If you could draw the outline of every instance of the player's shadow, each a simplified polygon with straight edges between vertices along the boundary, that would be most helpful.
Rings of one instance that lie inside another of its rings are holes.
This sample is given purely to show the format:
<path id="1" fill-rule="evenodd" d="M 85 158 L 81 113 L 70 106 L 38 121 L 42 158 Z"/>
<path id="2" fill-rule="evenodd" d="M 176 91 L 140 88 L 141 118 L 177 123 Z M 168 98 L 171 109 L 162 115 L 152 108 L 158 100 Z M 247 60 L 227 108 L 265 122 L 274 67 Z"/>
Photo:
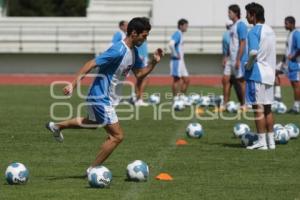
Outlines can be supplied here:
<path id="1" fill-rule="evenodd" d="M 67 176 L 53 177 L 48 177 L 47 180 L 52 181 L 60 180 L 71 179 L 83 179 L 87 178 L 87 175 L 75 175 L 73 176 Z"/>
<path id="2" fill-rule="evenodd" d="M 209 145 L 215 145 L 223 147 L 236 148 L 242 148 L 241 144 L 233 143 L 209 143 Z"/>

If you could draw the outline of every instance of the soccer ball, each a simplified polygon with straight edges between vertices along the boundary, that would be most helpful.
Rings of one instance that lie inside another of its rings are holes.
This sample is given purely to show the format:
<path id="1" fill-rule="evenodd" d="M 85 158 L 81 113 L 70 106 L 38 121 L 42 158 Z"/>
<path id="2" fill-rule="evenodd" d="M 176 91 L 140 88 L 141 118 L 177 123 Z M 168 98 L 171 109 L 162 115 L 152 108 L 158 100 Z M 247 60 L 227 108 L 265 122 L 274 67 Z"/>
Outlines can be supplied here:
<path id="1" fill-rule="evenodd" d="M 112 175 L 111 171 L 107 168 L 103 166 L 98 166 L 93 168 L 92 168 L 88 174 L 88 179 L 89 185 L 93 188 L 103 188 L 108 187 L 112 180 Z"/>
<path id="2" fill-rule="evenodd" d="M 297 127 L 298 126 L 292 123 L 288 123 L 290 124 L 285 125 L 285 127 L 284 127 L 287 131 L 289 135 L 289 136 L 291 139 L 296 138 L 299 136 L 299 128 Z"/>
<path id="3" fill-rule="evenodd" d="M 191 94 L 189 97 L 190 101 L 194 103 L 192 104 L 195 104 L 200 101 L 200 97 L 201 98 L 199 94 L 193 93 L 195 94 Z"/>
<path id="4" fill-rule="evenodd" d="M 238 123 L 234 126 L 233 130 L 234 136 L 237 137 L 241 137 L 242 135 L 250 132 L 250 128 L 247 124 L 243 123 Z"/>
<path id="5" fill-rule="evenodd" d="M 279 102 L 278 101 L 274 101 L 272 105 L 271 104 L 271 108 L 272 112 L 277 112 L 278 104 Z"/>
<path id="6" fill-rule="evenodd" d="M 284 126 L 281 124 L 277 123 L 273 125 L 273 129 L 275 130 L 279 128 L 283 128 Z"/>
<path id="7" fill-rule="evenodd" d="M 234 113 L 238 111 L 238 105 L 233 101 L 229 101 L 226 105 L 227 111 L 231 113 Z"/>
<path id="8" fill-rule="evenodd" d="M 151 96 L 150 94 L 149 101 L 151 104 L 159 104 L 160 102 L 160 96 L 157 94 L 152 94 Z"/>
<path id="9" fill-rule="evenodd" d="M 29 176 L 29 172 L 27 168 L 21 163 L 13 162 L 15 163 L 11 163 L 7 168 L 5 174 L 6 180 L 8 183 L 9 184 L 25 184 L 28 180 Z"/>
<path id="10" fill-rule="evenodd" d="M 287 112 L 287 107 L 283 102 L 279 102 L 278 101 L 277 106 L 276 112 L 280 114 L 283 114 Z"/>
<path id="11" fill-rule="evenodd" d="M 247 133 L 242 135 L 241 138 L 241 144 L 246 147 L 249 146 L 253 145 L 254 141 L 258 140 L 258 138 L 257 134 L 256 134 L 249 132 Z"/>
<path id="12" fill-rule="evenodd" d="M 204 132 L 201 124 L 197 123 L 190 123 L 186 129 L 186 133 L 187 135 L 188 136 L 192 138 L 201 138 L 203 136 Z"/>
<path id="13" fill-rule="evenodd" d="M 210 96 L 202 96 L 200 99 L 199 103 L 197 103 L 201 106 L 206 107 L 210 105 L 211 101 L 212 100 L 208 97 Z"/>
<path id="14" fill-rule="evenodd" d="M 287 144 L 290 138 L 288 133 L 287 128 L 286 130 L 283 126 L 283 128 L 278 128 L 274 130 L 274 134 L 275 142 L 279 144 Z"/>
<path id="15" fill-rule="evenodd" d="M 185 104 L 183 100 L 175 100 L 173 104 L 173 109 L 176 111 L 181 111 L 181 110 L 185 109 Z"/>
<path id="16" fill-rule="evenodd" d="M 149 169 L 148 165 L 144 162 L 140 160 L 136 160 L 127 165 L 127 178 L 132 181 L 147 181 L 147 179 L 149 175 Z"/>

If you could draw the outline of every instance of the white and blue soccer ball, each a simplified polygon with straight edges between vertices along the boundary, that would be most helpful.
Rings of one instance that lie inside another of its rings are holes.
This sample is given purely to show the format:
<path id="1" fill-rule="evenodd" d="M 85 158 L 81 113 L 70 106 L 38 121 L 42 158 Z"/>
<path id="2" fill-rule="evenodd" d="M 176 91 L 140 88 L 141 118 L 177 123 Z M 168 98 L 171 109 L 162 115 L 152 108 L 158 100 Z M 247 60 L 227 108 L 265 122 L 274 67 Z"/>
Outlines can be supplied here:
<path id="1" fill-rule="evenodd" d="M 149 176 L 149 169 L 148 165 L 144 162 L 140 160 L 136 160 L 128 164 L 126 174 L 127 174 L 127 178 L 132 181 L 147 181 L 147 179 Z"/>
<path id="2" fill-rule="evenodd" d="M 172 106 L 175 111 L 181 111 L 185 109 L 185 105 L 184 101 L 179 99 L 180 100 L 175 100 Z"/>
<path id="3" fill-rule="evenodd" d="M 258 140 L 258 135 L 250 132 L 247 133 L 242 135 L 241 138 L 241 144 L 246 147 L 249 146 L 253 145 L 254 142 Z"/>
<path id="4" fill-rule="evenodd" d="M 274 112 L 281 114 L 283 114 L 287 112 L 287 106 L 282 102 L 278 102 L 277 105 L 276 111 Z"/>
<path id="5" fill-rule="evenodd" d="M 243 135 L 250 132 L 250 128 L 247 124 L 243 123 L 237 123 L 233 128 L 233 132 L 235 137 L 239 137 L 239 138 Z"/>
<path id="6" fill-rule="evenodd" d="M 200 106 L 207 107 L 211 104 L 211 100 L 209 96 L 202 96 L 199 101 L 198 103 Z"/>
<path id="7" fill-rule="evenodd" d="M 272 113 L 273 112 L 277 112 L 278 104 L 279 102 L 278 101 L 274 101 L 271 106 Z"/>
<path id="8" fill-rule="evenodd" d="M 201 97 L 199 94 L 194 93 L 190 95 L 188 96 L 190 97 L 188 97 L 193 104 L 196 104 L 200 101 Z"/>
<path id="9" fill-rule="evenodd" d="M 29 177 L 29 172 L 25 165 L 21 163 L 15 162 L 13 163 L 11 163 L 7 168 L 5 174 L 6 182 L 7 180 L 8 184 L 24 184 L 28 181 Z"/>
<path id="10" fill-rule="evenodd" d="M 286 129 L 288 133 L 290 138 L 293 139 L 297 138 L 299 135 L 299 131 L 300 133 L 299 129 L 296 124 L 292 123 L 288 123 L 290 124 L 286 124 L 284 128 Z"/>
<path id="11" fill-rule="evenodd" d="M 151 96 L 150 94 L 149 101 L 151 104 L 159 104 L 160 102 L 160 95 L 158 94 L 152 94 Z"/>
<path id="12" fill-rule="evenodd" d="M 232 113 L 236 113 L 237 112 L 239 108 L 238 103 L 237 105 L 234 101 L 230 101 L 226 104 L 226 108 L 228 112 Z"/>
<path id="13" fill-rule="evenodd" d="M 191 123 L 187 126 L 186 131 L 187 136 L 191 137 L 192 138 L 201 138 L 204 134 L 204 132 L 201 124 L 197 123 Z"/>
<path id="14" fill-rule="evenodd" d="M 275 123 L 273 126 L 274 132 L 275 130 L 276 129 L 285 127 L 283 125 L 279 123 Z"/>
<path id="15" fill-rule="evenodd" d="M 283 128 L 278 128 L 274 130 L 274 134 L 275 142 L 279 144 L 287 144 L 290 138 L 288 133 L 287 128 L 286 130 L 283 126 Z"/>
<path id="16" fill-rule="evenodd" d="M 89 185 L 93 188 L 104 188 L 109 186 L 112 180 L 112 174 L 110 170 L 104 166 L 98 166 L 91 169 L 88 174 L 88 179 Z"/>

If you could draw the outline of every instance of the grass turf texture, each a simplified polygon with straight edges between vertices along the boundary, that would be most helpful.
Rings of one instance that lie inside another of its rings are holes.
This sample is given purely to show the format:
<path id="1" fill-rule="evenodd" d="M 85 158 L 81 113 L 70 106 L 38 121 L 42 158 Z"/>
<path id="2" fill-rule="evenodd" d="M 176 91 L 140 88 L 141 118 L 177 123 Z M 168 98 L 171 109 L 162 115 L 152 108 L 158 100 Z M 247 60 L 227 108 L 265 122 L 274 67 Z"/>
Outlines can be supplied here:
<path id="1" fill-rule="evenodd" d="M 29 86 L 0 86 L 0 111 L 1 115 L 0 126 L 0 171 L 2 175 L 9 163 L 16 161 L 24 163 L 30 171 L 30 180 L 25 186 L 11 186 L 7 184 L 3 175 L 0 183 L 0 199 L 6 200 L 19 199 L 122 199 L 282 199 L 300 199 L 300 175 L 299 171 L 300 161 L 300 140 L 292 140 L 286 145 L 277 146 L 276 151 L 249 151 L 241 147 L 239 139 L 233 138 L 232 129 L 237 120 L 226 121 L 221 119 L 206 121 L 197 120 L 204 126 L 205 135 L 200 139 L 188 139 L 185 134 L 185 128 L 190 121 L 174 121 L 169 113 L 163 113 L 163 121 L 153 120 L 153 109 L 149 107 L 140 109 L 140 120 L 121 121 L 122 126 L 125 132 L 125 140 L 104 164 L 112 171 L 113 179 L 109 189 L 91 189 L 88 185 L 87 179 L 83 177 L 86 169 L 94 158 L 100 145 L 105 139 L 106 135 L 103 129 L 93 130 L 64 130 L 65 140 L 63 144 L 56 143 L 49 132 L 44 128 L 44 124 L 50 120 L 49 113 L 49 108 L 52 102 L 70 102 L 75 106 L 84 101 L 76 97 L 69 100 L 55 100 L 50 97 L 49 87 Z M 150 170 L 150 177 L 148 182 L 138 183 L 125 181 L 125 170 L 128 163 L 139 158 L 148 163 Z M 300 124 L 300 115 L 286 115 L 276 115 L 276 122 L 284 124 L 291 122 Z M 174 178 L 173 182 L 159 182 L 154 177 L 161 172 L 169 172 Z M 220 88 L 191 87 L 189 92 L 212 92 L 221 93 Z M 283 97 L 289 108 L 292 103 L 292 90 L 288 87 L 283 89 Z M 157 92 L 170 92 L 170 87 L 150 87 L 146 90 L 150 93 Z M 175 140 L 183 137 L 189 142 L 187 146 L 175 147 Z M 58 109 L 55 114 L 63 116 L 67 114 L 64 108 Z M 251 126 L 251 130 L 255 129 L 254 122 L 242 120 Z M 189 113 L 188 109 L 177 114 L 183 116 Z M 59 90 L 56 88 L 57 95 Z"/>

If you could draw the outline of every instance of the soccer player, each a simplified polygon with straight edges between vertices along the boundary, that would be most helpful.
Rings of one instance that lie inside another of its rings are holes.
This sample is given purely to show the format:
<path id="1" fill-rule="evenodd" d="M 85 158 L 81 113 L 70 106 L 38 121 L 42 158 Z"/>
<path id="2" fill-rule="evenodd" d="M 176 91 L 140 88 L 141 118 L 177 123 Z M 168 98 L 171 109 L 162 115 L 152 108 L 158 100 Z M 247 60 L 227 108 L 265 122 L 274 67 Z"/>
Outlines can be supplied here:
<path id="1" fill-rule="evenodd" d="M 122 40 L 125 39 L 127 30 L 128 22 L 123 20 L 119 22 L 119 28 L 120 30 L 116 32 L 115 33 L 113 36 L 112 41 L 112 45 L 117 43 Z"/>
<path id="2" fill-rule="evenodd" d="M 55 139 L 60 142 L 63 142 L 62 130 L 70 128 L 75 128 L 84 127 L 84 125 L 103 125 L 108 134 L 107 138 L 101 147 L 94 161 L 88 169 L 87 174 L 91 168 L 102 164 L 109 156 L 113 151 L 123 140 L 124 134 L 118 121 L 117 115 L 115 111 L 114 105 L 118 104 L 118 96 L 113 93 L 120 81 L 125 79 L 129 71 L 132 70 L 136 77 L 139 78 L 147 76 L 155 67 L 162 57 L 162 50 L 157 48 L 146 68 L 138 56 L 138 52 L 135 46 L 139 46 L 146 40 L 151 28 L 148 18 L 141 18 L 137 17 L 132 19 L 128 25 L 127 35 L 125 39 L 115 44 L 103 53 L 94 59 L 89 61 L 80 69 L 72 83 L 64 88 L 63 91 L 65 95 L 70 95 L 76 87 L 78 82 L 83 78 L 94 68 L 98 70 L 98 75 L 95 79 L 90 88 L 87 99 L 88 107 L 88 117 L 79 117 L 57 123 L 49 122 L 46 126 L 49 131 L 51 131 Z"/>
<path id="3" fill-rule="evenodd" d="M 184 59 L 183 42 L 183 33 L 187 32 L 188 26 L 188 21 L 185 19 L 180 19 L 178 22 L 177 26 L 178 30 L 171 36 L 171 39 L 169 43 L 169 47 L 171 51 L 171 57 L 170 66 L 171 76 L 173 77 L 172 90 L 174 98 L 180 98 L 181 93 L 185 98 L 184 94 L 186 93 L 189 85 L 188 71 L 187 71 Z"/>
<path id="4" fill-rule="evenodd" d="M 246 5 L 247 16 L 246 17 L 249 23 L 255 26 L 248 32 L 248 45 L 249 59 L 245 69 L 246 91 L 246 100 L 248 104 L 252 105 L 253 111 L 254 109 L 255 122 L 258 135 L 258 140 L 251 146 L 247 147 L 247 149 L 261 149 L 259 150 L 275 149 L 275 145 L 273 127 L 273 117 L 271 109 L 271 105 L 274 100 L 274 84 L 275 78 L 276 56 L 276 51 L 275 47 L 276 43 L 276 39 L 275 34 L 271 27 L 265 24 L 264 9 L 260 4 L 255 3 L 251 3 Z"/>
<path id="5" fill-rule="evenodd" d="M 294 103 L 293 107 L 289 110 L 289 113 L 299 114 L 300 112 L 300 30 L 297 30 L 295 27 L 296 22 L 294 17 L 290 16 L 289 16 L 285 18 L 285 26 L 286 30 L 290 31 L 288 38 L 286 55 L 288 68 L 288 77 L 290 81 L 293 88 L 294 94 Z"/>
<path id="6" fill-rule="evenodd" d="M 246 111 L 245 100 L 245 81 L 243 77 L 244 71 L 244 65 L 247 61 L 247 51 L 246 46 L 247 30 L 247 26 L 240 18 L 240 10 L 239 6 L 234 4 L 228 7 L 228 14 L 229 18 L 234 22 L 230 29 L 230 38 L 229 53 L 229 57 L 224 64 L 225 64 L 224 70 L 224 74 L 222 80 L 223 87 L 224 103 L 220 107 L 219 112 L 226 110 L 226 105 L 229 100 L 230 94 L 230 86 L 231 88 L 230 80 L 231 74 L 235 77 L 240 89 L 240 96 L 237 97 L 240 101 L 242 111 Z"/>

